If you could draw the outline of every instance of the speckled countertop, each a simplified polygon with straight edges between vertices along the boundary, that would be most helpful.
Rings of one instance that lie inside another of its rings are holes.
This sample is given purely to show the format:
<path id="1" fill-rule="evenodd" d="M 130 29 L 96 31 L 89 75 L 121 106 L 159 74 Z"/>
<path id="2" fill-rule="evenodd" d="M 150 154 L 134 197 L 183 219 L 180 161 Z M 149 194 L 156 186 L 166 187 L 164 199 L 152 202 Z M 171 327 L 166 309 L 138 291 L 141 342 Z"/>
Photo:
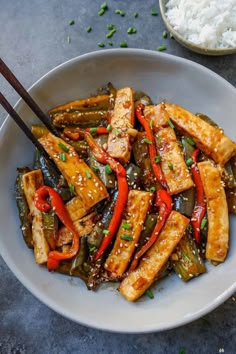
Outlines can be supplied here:
<path id="1" fill-rule="evenodd" d="M 161 45 L 165 45 L 168 53 L 187 58 L 208 67 L 236 86 L 236 56 L 218 57 L 206 57 L 195 54 L 181 47 L 172 39 L 162 37 L 162 33 L 165 29 L 160 16 L 150 16 L 150 10 L 155 9 L 159 12 L 158 2 L 153 0 L 147 1 L 138 0 L 134 1 L 114 0 L 107 0 L 109 9 L 104 15 L 99 17 L 97 13 L 102 1 L 90 0 L 0 0 L 0 21 L 1 25 L 0 46 L 0 55 L 14 71 L 25 87 L 29 87 L 44 74 L 57 65 L 76 56 L 99 49 L 97 44 L 104 41 L 106 47 L 102 51 L 109 47 L 105 36 L 107 32 L 106 25 L 112 23 L 116 25 L 117 32 L 112 39 L 114 47 L 119 47 L 120 41 L 127 41 L 129 47 L 150 49 L 154 50 Z M 205 317 L 183 327 L 160 333 L 132 335 L 108 333 L 78 325 L 60 316 L 41 303 L 22 286 L 5 264 L 0 258 L 0 354 L 18 354 L 28 353 L 41 354 L 82 353 L 169 353 L 236 353 L 236 317 L 234 313 L 236 308 L 235 297 L 230 298 L 227 302 Z M 12 104 L 19 98 L 4 80 L 0 78 L 1 91 L 6 95 Z M 127 35 L 127 29 L 131 26 L 137 27 L 137 34 Z M 113 12 L 118 8 L 122 9 L 126 14 L 123 18 Z M 0 124 L 5 117 L 5 113 L 0 108 Z M 90 33 L 85 32 L 88 26 L 93 27 Z M 139 16 L 134 19 L 133 12 L 138 12 Z M 70 20 L 75 20 L 75 25 L 69 25 Z"/>

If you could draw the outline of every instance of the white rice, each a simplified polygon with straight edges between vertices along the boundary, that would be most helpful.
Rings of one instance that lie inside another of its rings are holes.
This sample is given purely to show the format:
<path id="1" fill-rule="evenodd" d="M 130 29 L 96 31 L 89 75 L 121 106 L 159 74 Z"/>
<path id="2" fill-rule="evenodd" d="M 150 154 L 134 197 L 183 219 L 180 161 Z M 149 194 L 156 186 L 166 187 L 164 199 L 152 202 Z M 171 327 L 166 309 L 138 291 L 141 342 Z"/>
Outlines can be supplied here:
<path id="1" fill-rule="evenodd" d="M 166 6 L 167 10 L 166 14 L 173 28 L 186 39 L 197 45 L 201 45 L 208 48 L 229 48 L 236 47 L 236 0 L 169 0 Z"/>

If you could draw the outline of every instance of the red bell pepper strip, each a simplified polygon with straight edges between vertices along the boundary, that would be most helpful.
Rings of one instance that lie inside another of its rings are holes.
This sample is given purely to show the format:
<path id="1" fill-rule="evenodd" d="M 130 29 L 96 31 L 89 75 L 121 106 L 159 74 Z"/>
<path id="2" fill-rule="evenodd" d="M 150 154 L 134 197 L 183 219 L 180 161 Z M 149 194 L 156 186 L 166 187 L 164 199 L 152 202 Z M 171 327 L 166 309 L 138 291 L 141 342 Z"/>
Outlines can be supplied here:
<path id="1" fill-rule="evenodd" d="M 143 112 L 145 105 L 141 104 L 137 106 L 136 111 L 136 115 L 139 121 L 143 127 L 146 133 L 147 138 L 150 142 L 148 145 L 150 159 L 154 174 L 157 179 L 163 187 L 164 188 L 168 190 L 168 186 L 162 171 L 161 168 L 160 164 L 155 162 L 155 158 L 157 154 L 155 144 L 155 140 L 151 129 L 148 122 L 147 121 L 144 117 Z"/>
<path id="2" fill-rule="evenodd" d="M 196 192 L 196 202 L 192 215 L 191 220 L 192 228 L 193 226 L 194 237 L 197 243 L 200 243 L 200 230 L 201 222 L 205 214 L 206 210 L 206 204 L 204 198 L 204 190 L 199 171 L 197 164 L 197 157 L 199 153 L 199 149 L 195 149 L 192 154 L 193 163 L 191 167 L 193 180 L 195 184 Z"/>
<path id="3" fill-rule="evenodd" d="M 134 270 L 137 266 L 139 260 L 147 251 L 154 243 L 157 239 L 168 217 L 172 210 L 172 200 L 169 194 L 164 190 L 159 190 L 156 194 L 156 198 L 155 205 L 160 208 L 159 209 L 159 213 L 158 220 L 154 229 L 149 239 L 135 255 L 130 267 L 129 270 L 130 271 Z"/>
<path id="4" fill-rule="evenodd" d="M 63 134 L 65 135 L 70 139 L 74 141 L 78 141 L 80 136 L 79 132 L 79 128 L 72 128 L 66 127 L 65 129 L 64 127 Z"/>
<path id="5" fill-rule="evenodd" d="M 91 133 L 98 135 L 107 134 L 109 134 L 109 132 L 106 127 L 96 127 L 94 128 L 86 128 L 85 131 Z"/>
<path id="6" fill-rule="evenodd" d="M 84 137 L 87 142 L 97 161 L 103 164 L 109 164 L 112 170 L 116 173 L 118 184 L 118 197 L 110 223 L 108 228 L 107 233 L 104 237 L 102 242 L 94 258 L 94 261 L 97 261 L 102 255 L 112 240 L 119 226 L 122 216 L 123 211 L 127 202 L 128 196 L 128 184 L 126 178 L 126 172 L 123 166 L 119 162 L 114 159 L 98 145 L 91 135 L 91 134 L 87 132 L 83 132 Z"/>
<path id="7" fill-rule="evenodd" d="M 58 267 L 61 260 L 69 259 L 73 257 L 78 253 L 79 249 L 79 236 L 76 231 L 74 227 L 73 223 L 66 209 L 63 201 L 59 194 L 52 188 L 47 186 L 41 186 L 36 192 L 34 199 L 34 201 L 36 208 L 43 212 L 48 212 L 52 208 L 54 209 L 56 214 L 61 221 L 72 234 L 73 238 L 72 246 L 68 252 L 63 253 L 56 251 L 52 251 L 49 253 L 47 265 L 50 271 L 55 269 Z M 50 201 L 51 205 L 48 203 L 47 198 L 50 197 Z"/>

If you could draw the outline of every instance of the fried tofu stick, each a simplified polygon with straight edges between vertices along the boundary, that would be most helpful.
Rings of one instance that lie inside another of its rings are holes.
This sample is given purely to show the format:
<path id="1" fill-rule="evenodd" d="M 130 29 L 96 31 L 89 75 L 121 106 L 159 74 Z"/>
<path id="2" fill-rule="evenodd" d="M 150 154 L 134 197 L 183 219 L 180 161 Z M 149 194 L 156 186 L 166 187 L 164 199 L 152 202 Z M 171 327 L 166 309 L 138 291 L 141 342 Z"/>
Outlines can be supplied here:
<path id="1" fill-rule="evenodd" d="M 227 202 L 224 188 L 223 188 L 221 180 L 221 174 L 218 168 L 209 161 L 199 162 L 198 166 L 203 185 L 204 191 L 206 197 L 207 203 L 208 229 L 207 243 L 206 248 L 206 258 L 211 261 L 222 262 L 224 261 L 227 254 L 228 249 L 229 235 L 229 219 Z"/>
<path id="2" fill-rule="evenodd" d="M 135 301 L 144 294 L 147 289 L 151 286 L 167 262 L 172 253 L 183 236 L 190 220 L 178 212 L 172 211 L 167 220 L 166 223 L 154 245 L 150 248 L 141 260 L 139 266 L 134 271 L 130 272 L 126 278 L 122 281 L 118 291 L 129 301 Z"/>
<path id="3" fill-rule="evenodd" d="M 173 104 L 169 103 L 165 103 L 165 107 L 171 119 L 177 127 L 192 137 L 198 148 L 203 151 L 206 155 L 210 156 L 215 162 L 223 166 L 236 152 L 236 144 L 224 135 L 223 131 L 216 127 L 212 126 L 197 116 L 186 110 L 180 106 Z"/>

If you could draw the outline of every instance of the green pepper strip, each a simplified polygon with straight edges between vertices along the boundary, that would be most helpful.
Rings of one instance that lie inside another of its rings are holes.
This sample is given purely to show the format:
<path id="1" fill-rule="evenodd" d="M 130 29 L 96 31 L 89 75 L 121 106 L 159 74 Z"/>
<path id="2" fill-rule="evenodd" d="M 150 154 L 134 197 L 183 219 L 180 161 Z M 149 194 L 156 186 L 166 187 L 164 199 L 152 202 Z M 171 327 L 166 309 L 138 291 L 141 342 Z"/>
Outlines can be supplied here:
<path id="1" fill-rule="evenodd" d="M 91 134 L 85 131 L 86 132 L 81 132 L 87 142 L 97 161 L 103 164 L 108 164 L 115 173 L 116 173 L 118 185 L 118 198 L 114 210 L 113 215 L 108 228 L 109 234 L 105 235 L 101 244 L 93 260 L 96 261 L 100 258 L 112 240 L 119 226 L 124 208 L 127 202 L 128 196 L 128 184 L 126 178 L 126 172 L 123 166 L 119 162 L 114 159 L 98 145 L 91 135 Z"/>
<path id="2" fill-rule="evenodd" d="M 95 133 L 96 135 L 109 134 L 109 132 L 106 127 L 96 127 L 96 131 Z M 91 128 L 86 128 L 85 131 L 87 132 L 91 132 Z"/>
<path id="3" fill-rule="evenodd" d="M 148 123 L 145 119 L 143 113 L 144 107 L 146 107 L 142 104 L 141 104 L 137 106 L 136 111 L 136 115 L 139 121 L 143 127 L 147 135 L 147 139 L 151 142 L 148 146 L 151 163 L 155 176 L 160 183 L 163 187 L 164 188 L 168 190 L 168 186 L 162 171 L 161 168 L 160 164 L 156 164 L 155 160 L 157 153 L 156 151 L 154 137 L 151 129 Z"/>
<path id="4" fill-rule="evenodd" d="M 159 215 L 158 220 L 154 229 L 149 239 L 135 255 L 131 264 L 129 271 L 132 271 L 137 267 L 139 259 L 141 258 L 154 243 L 157 239 L 168 217 L 172 210 L 172 200 L 169 194 L 164 190 L 161 190 L 157 191 L 156 196 L 155 206 L 159 207 Z"/>
<path id="5" fill-rule="evenodd" d="M 42 212 L 48 212 L 51 208 L 55 209 L 55 212 L 61 221 L 72 234 L 73 238 L 72 246 L 68 252 L 62 253 L 58 251 L 51 251 L 48 257 L 47 266 L 49 271 L 55 270 L 58 267 L 61 260 L 69 259 L 73 257 L 78 253 L 79 249 L 79 236 L 75 229 L 72 221 L 66 209 L 63 201 L 59 194 L 52 188 L 47 186 L 41 186 L 36 192 L 34 199 L 35 207 Z M 47 201 L 48 196 L 52 198 L 50 199 L 51 206 Z"/>
<path id="6" fill-rule="evenodd" d="M 191 223 L 193 227 L 194 237 L 197 243 L 200 243 L 200 231 L 201 223 L 206 211 L 206 204 L 204 200 L 204 190 L 199 171 L 197 164 L 197 157 L 199 153 L 199 149 L 195 149 L 192 154 L 193 163 L 191 167 L 193 180 L 195 185 L 196 191 L 196 202 L 192 215 L 191 219 Z"/>

